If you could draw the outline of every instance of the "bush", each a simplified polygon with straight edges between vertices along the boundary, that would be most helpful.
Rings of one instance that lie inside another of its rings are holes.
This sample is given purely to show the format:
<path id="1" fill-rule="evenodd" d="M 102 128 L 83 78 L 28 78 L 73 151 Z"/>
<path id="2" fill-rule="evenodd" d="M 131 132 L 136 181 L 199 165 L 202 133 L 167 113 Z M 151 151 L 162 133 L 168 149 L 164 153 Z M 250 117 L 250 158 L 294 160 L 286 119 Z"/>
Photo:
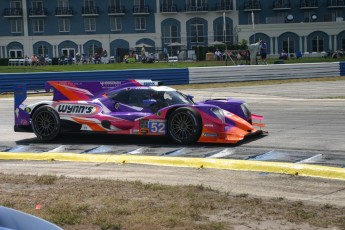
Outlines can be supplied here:
<path id="1" fill-rule="evenodd" d="M 0 66 L 7 66 L 8 64 L 9 59 L 7 58 L 0 58 Z"/>

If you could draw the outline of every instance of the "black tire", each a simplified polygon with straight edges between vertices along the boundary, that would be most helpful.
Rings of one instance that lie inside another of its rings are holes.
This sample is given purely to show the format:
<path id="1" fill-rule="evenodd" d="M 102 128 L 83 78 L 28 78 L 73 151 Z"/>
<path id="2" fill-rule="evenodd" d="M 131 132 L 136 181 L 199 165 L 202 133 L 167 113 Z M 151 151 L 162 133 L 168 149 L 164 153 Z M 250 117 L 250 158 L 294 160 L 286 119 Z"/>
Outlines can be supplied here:
<path id="1" fill-rule="evenodd" d="M 201 118 L 200 114 L 193 109 L 188 107 L 181 107 L 172 112 L 168 119 L 168 132 L 170 137 L 176 142 L 182 144 L 188 144 L 196 142 L 199 138 L 201 134 L 202 129 Z"/>
<path id="2" fill-rule="evenodd" d="M 50 141 L 56 139 L 60 133 L 61 126 L 60 119 L 60 118 L 57 112 L 52 108 L 48 106 L 40 106 L 34 113 L 32 117 L 32 128 L 35 134 L 39 140 L 48 141 Z"/>

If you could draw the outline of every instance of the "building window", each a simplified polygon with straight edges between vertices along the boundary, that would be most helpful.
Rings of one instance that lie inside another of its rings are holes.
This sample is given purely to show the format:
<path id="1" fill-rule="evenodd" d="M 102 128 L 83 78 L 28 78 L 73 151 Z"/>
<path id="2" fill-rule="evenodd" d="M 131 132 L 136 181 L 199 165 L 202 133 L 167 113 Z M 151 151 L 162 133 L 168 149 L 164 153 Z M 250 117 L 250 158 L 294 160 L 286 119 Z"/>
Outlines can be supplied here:
<path id="1" fill-rule="evenodd" d="M 37 33 L 41 33 L 44 32 L 44 21 L 41 19 L 34 19 L 33 22 L 33 32 Z"/>
<path id="2" fill-rule="evenodd" d="M 224 24 L 216 24 L 215 27 L 215 32 L 214 37 L 215 35 L 214 41 L 218 41 L 225 42 L 227 43 L 232 42 L 232 32 L 230 28 L 230 24 L 225 24 L 225 32 L 224 29 Z"/>
<path id="3" fill-rule="evenodd" d="M 58 20 L 59 32 L 70 32 L 70 19 L 66 19 L 62 18 Z"/>
<path id="4" fill-rule="evenodd" d="M 90 9 L 95 7 L 95 5 L 94 0 L 84 0 L 84 4 L 85 8 L 89 8 Z"/>
<path id="5" fill-rule="evenodd" d="M 87 32 L 96 31 L 96 19 L 94 18 L 85 18 L 84 21 L 85 31 Z"/>
<path id="6" fill-rule="evenodd" d="M 187 8 L 193 7 L 200 8 L 205 7 L 203 6 L 207 5 L 207 0 L 188 0 L 186 1 L 187 5 Z"/>
<path id="7" fill-rule="evenodd" d="M 9 57 L 12 58 L 22 58 L 23 56 L 23 51 L 20 49 L 10 49 L 9 52 Z"/>
<path id="8" fill-rule="evenodd" d="M 75 57 L 75 49 L 73 48 L 62 48 L 61 53 L 62 51 L 63 56 L 68 57 Z"/>
<path id="9" fill-rule="evenodd" d="M 316 36 L 314 38 L 313 36 L 312 43 L 312 52 L 320 52 L 324 51 L 324 41 L 322 37 Z"/>
<path id="10" fill-rule="evenodd" d="M 69 7 L 69 0 L 57 0 L 58 2 L 58 7 L 60 8 Z"/>
<path id="11" fill-rule="evenodd" d="M 191 42 L 193 43 L 197 43 L 195 44 L 196 46 L 198 42 L 199 43 L 203 43 L 205 38 L 204 37 L 204 26 L 200 20 L 195 20 L 190 26 L 191 38 Z"/>
<path id="12" fill-rule="evenodd" d="M 140 5 L 141 6 L 145 5 L 145 0 L 134 0 L 134 4 L 135 6 Z"/>
<path id="13" fill-rule="evenodd" d="M 13 19 L 15 20 L 11 20 L 11 33 L 22 33 L 22 20 L 20 19 Z"/>
<path id="14" fill-rule="evenodd" d="M 135 29 L 138 30 L 146 30 L 146 18 L 144 17 L 138 17 L 136 18 Z"/>
<path id="15" fill-rule="evenodd" d="M 10 8 L 12 9 L 16 9 L 21 8 L 21 1 L 11 1 L 10 4 Z"/>
<path id="16" fill-rule="evenodd" d="M 120 9 L 121 7 L 121 0 L 109 0 L 109 5 L 110 7 L 114 7 L 116 9 Z"/>
<path id="17" fill-rule="evenodd" d="M 43 56 L 43 57 L 47 55 L 48 55 L 48 47 L 46 45 L 42 45 L 38 47 L 38 54 L 37 52 L 38 56 Z"/>
<path id="18" fill-rule="evenodd" d="M 110 23 L 111 31 L 121 31 L 122 29 L 122 18 L 120 17 L 111 17 L 110 19 Z"/>
<path id="19" fill-rule="evenodd" d="M 41 0 L 35 0 L 37 1 L 32 1 L 32 8 L 37 9 L 42 9 L 43 7 L 43 1 Z"/>
<path id="20" fill-rule="evenodd" d="M 283 39 L 283 43 L 282 46 L 284 51 L 288 53 L 295 53 L 295 43 L 294 39 L 293 39 L 289 37 L 287 37 L 284 41 Z"/>
<path id="21" fill-rule="evenodd" d="M 178 42 L 178 27 L 173 25 L 169 26 L 163 26 L 162 37 L 163 35 L 163 43 L 166 45 L 168 45 L 175 42 Z"/>
<path id="22" fill-rule="evenodd" d="M 341 47 L 339 48 L 345 50 L 345 38 L 342 38 L 341 43 Z"/>

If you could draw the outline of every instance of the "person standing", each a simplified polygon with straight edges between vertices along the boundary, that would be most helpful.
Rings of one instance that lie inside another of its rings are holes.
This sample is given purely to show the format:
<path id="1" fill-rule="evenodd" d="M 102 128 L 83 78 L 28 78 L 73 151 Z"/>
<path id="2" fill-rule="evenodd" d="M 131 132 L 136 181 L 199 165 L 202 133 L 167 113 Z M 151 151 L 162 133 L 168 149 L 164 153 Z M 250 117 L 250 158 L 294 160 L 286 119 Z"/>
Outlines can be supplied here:
<path id="1" fill-rule="evenodd" d="M 265 41 L 263 39 L 260 44 L 260 53 L 262 64 L 267 65 L 267 45 Z"/>

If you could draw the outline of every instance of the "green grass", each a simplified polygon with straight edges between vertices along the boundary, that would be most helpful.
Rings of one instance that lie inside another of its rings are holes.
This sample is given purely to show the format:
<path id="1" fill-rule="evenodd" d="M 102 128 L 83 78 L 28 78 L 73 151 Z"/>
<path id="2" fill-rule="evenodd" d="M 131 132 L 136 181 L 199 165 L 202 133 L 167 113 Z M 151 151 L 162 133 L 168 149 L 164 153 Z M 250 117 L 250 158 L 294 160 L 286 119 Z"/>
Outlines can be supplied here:
<path id="1" fill-rule="evenodd" d="M 89 71 L 112 70 L 141 69 L 148 69 L 171 68 L 177 68 L 200 67 L 225 66 L 232 66 L 234 65 L 229 59 L 227 62 L 223 61 L 202 61 L 186 62 L 168 63 L 164 62 L 152 63 L 123 63 L 101 64 L 91 64 L 67 65 L 61 66 L 57 65 L 43 66 L 0 66 L 0 73 L 17 73 L 40 72 L 53 72 L 76 71 Z M 301 63 L 331 62 L 336 62 L 345 61 L 345 56 L 341 59 L 319 58 L 312 58 L 290 59 L 285 61 L 286 64 Z M 272 64 L 279 59 L 268 59 L 268 64 Z M 240 60 L 238 63 L 241 64 Z"/>

